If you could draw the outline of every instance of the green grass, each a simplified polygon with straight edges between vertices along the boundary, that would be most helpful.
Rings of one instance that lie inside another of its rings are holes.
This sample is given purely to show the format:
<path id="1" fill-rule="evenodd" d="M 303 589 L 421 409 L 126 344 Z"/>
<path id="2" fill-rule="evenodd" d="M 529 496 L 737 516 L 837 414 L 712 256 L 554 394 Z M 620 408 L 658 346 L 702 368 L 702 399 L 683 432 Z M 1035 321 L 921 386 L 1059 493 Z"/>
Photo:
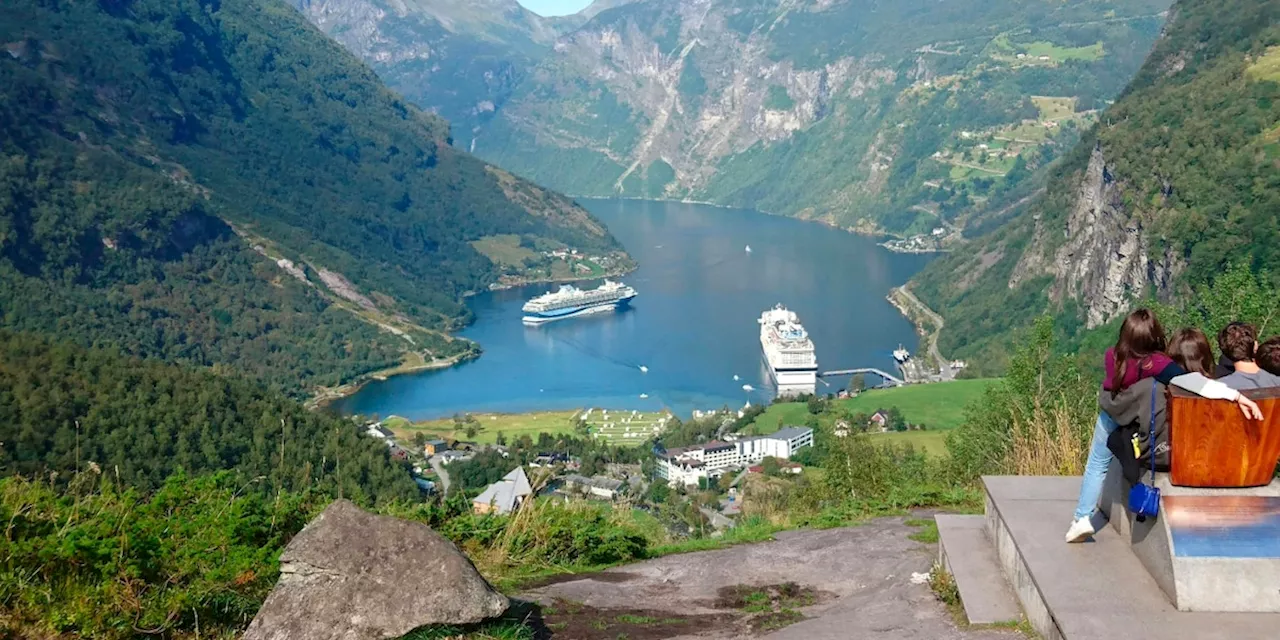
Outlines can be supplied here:
<path id="1" fill-rule="evenodd" d="M 1246 70 L 1246 74 L 1252 81 L 1270 81 L 1280 83 L 1280 46 L 1269 46 L 1264 55 L 1252 63 Z"/>
<path id="2" fill-rule="evenodd" d="M 923 519 L 908 519 L 904 522 L 907 526 L 916 527 L 920 529 L 919 531 L 910 535 L 909 538 L 916 541 L 928 544 L 933 544 L 939 542 L 939 534 L 936 522 L 933 518 L 927 518 Z"/>
<path id="3" fill-rule="evenodd" d="M 1102 42 L 1083 47 L 1062 47 L 1047 41 L 1038 41 L 1018 46 L 1029 56 L 1037 58 L 1041 56 L 1047 56 L 1054 62 L 1062 62 L 1070 60 L 1094 61 L 1104 57 L 1105 51 Z"/>
<path id="4" fill-rule="evenodd" d="M 518 621 L 507 621 L 504 620 L 476 625 L 461 626 L 443 625 L 426 627 L 415 630 L 404 636 L 399 640 L 533 640 L 536 636 L 533 629 Z"/>
<path id="5" fill-rule="evenodd" d="M 472 414 L 476 420 L 479 430 L 475 438 L 467 438 L 465 426 L 458 428 L 454 420 L 450 418 L 414 423 L 398 427 L 388 426 L 398 438 L 405 439 L 411 438 L 414 433 L 420 432 L 449 439 L 458 439 L 486 443 L 494 443 L 499 433 L 503 433 L 509 442 L 525 434 L 536 440 L 539 433 L 545 432 L 553 435 L 560 434 L 570 434 L 574 432 L 572 419 L 579 411 L 556 411 L 521 414 Z"/>
<path id="6" fill-rule="evenodd" d="M 963 422 L 965 406 L 981 397 L 993 379 L 978 379 L 906 386 L 866 391 L 855 398 L 834 401 L 836 411 L 830 411 L 823 417 L 834 421 L 833 413 L 842 412 L 871 414 L 882 408 L 897 407 L 907 422 L 927 425 L 928 431 L 884 435 L 905 438 L 914 437 L 927 442 L 935 432 L 954 428 Z M 749 429 L 751 434 L 770 433 L 787 424 L 804 425 L 810 416 L 805 403 L 776 403 L 759 416 Z"/>
<path id="7" fill-rule="evenodd" d="M 946 439 L 948 430 L 928 430 L 924 431 L 915 431 L 876 433 L 868 435 L 874 443 L 911 444 L 915 449 L 922 450 L 932 456 L 941 456 L 946 455 Z"/>
<path id="8" fill-rule="evenodd" d="M 486 236 L 472 242 L 472 246 L 480 253 L 496 264 L 522 267 L 526 258 L 536 259 L 539 255 L 530 249 L 520 246 L 520 236 L 512 234 Z"/>
<path id="9" fill-rule="evenodd" d="M 1074 114 L 1078 98 L 1072 97 L 1032 96 L 1031 99 L 1034 105 L 1039 109 L 1041 120 L 1051 120 L 1055 121 L 1071 118 Z"/>

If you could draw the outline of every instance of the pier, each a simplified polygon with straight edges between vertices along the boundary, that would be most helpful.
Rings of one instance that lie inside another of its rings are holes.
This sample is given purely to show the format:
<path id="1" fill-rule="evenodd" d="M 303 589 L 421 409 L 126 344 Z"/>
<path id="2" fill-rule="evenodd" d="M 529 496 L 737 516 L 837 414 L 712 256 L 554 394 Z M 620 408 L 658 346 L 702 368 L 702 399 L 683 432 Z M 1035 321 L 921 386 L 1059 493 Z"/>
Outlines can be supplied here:
<path id="1" fill-rule="evenodd" d="M 887 383 L 893 386 L 900 386 L 907 383 L 903 380 L 877 368 L 857 368 L 851 369 L 828 371 L 819 373 L 818 377 L 822 378 L 861 374 L 872 374 L 881 378 Z"/>

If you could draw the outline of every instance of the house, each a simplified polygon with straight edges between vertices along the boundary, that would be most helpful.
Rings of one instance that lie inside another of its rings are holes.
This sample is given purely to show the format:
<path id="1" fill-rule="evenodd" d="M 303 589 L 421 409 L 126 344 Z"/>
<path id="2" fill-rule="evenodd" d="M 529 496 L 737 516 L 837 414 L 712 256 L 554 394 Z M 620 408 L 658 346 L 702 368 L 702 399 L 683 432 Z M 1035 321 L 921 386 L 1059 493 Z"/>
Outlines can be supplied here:
<path id="1" fill-rule="evenodd" d="M 890 418 L 890 417 L 886 409 L 878 409 L 870 418 L 870 422 L 875 424 L 882 429 L 886 428 Z"/>
<path id="2" fill-rule="evenodd" d="M 797 463 L 786 461 L 779 461 L 779 468 L 781 473 L 794 474 L 800 474 L 803 470 L 803 466 Z M 764 469 L 763 465 L 753 465 L 748 468 L 748 472 L 759 474 L 764 473 Z"/>
<path id="3" fill-rule="evenodd" d="M 367 425 L 365 433 L 369 436 L 385 440 L 390 439 L 394 437 L 394 433 L 379 423 L 372 423 Z"/>
<path id="4" fill-rule="evenodd" d="M 620 493 L 625 483 L 619 480 L 598 476 L 588 478 L 580 475 L 569 475 L 564 478 L 565 484 L 591 495 L 612 500 Z"/>
<path id="5" fill-rule="evenodd" d="M 767 457 L 773 457 L 781 459 L 788 459 L 801 448 L 813 445 L 813 429 L 808 427 L 786 426 L 775 433 L 751 438 L 744 438 L 737 443 L 742 464 L 750 464 L 757 463 Z"/>
<path id="6" fill-rule="evenodd" d="M 438 454 L 441 465 L 447 465 L 453 462 L 466 460 L 470 459 L 470 456 L 464 452 L 452 450 L 447 450 L 439 454 Z"/>
<path id="7" fill-rule="evenodd" d="M 533 492 L 529 480 L 522 467 L 517 467 L 501 480 L 490 485 L 478 496 L 473 501 L 473 511 L 477 514 L 509 514 L 519 507 Z"/>
<path id="8" fill-rule="evenodd" d="M 429 457 L 443 452 L 448 449 L 447 442 L 441 439 L 433 439 L 427 441 L 423 446 L 424 454 Z"/>
<path id="9" fill-rule="evenodd" d="M 847 437 L 851 431 L 851 426 L 849 422 L 844 420 L 840 420 L 835 423 L 833 433 L 836 437 Z"/>
<path id="10" fill-rule="evenodd" d="M 540 453 L 528 465 L 536 468 L 543 467 L 550 467 L 558 463 L 569 463 L 569 456 L 564 453 L 551 452 L 553 453 Z"/>

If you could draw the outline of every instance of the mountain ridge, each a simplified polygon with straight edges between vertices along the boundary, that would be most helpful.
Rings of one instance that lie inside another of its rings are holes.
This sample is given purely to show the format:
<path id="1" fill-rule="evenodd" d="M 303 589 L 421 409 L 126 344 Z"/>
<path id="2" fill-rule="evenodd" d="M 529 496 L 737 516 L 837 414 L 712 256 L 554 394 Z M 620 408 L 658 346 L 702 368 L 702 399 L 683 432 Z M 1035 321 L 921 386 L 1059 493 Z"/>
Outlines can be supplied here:
<path id="1" fill-rule="evenodd" d="M 316 385 L 332 386 L 399 363 L 410 352 L 429 359 L 476 352 L 476 346 L 447 336 L 470 319 L 461 297 L 489 286 L 510 270 L 479 253 L 471 243 L 497 233 L 623 255 L 607 230 L 568 198 L 528 183 L 450 146 L 448 123 L 407 103 L 385 87 L 369 69 L 278 0 L 229 0 L 222 2 L 135 0 L 131 2 L 50 6 L 26 1 L 0 7 L 0 36 L 8 55 L 0 57 L 3 165 L 0 186 L 0 294 L 32 303 L 0 308 L 0 326 L 54 333 L 82 344 L 118 346 L 128 353 L 244 372 L 295 396 Z"/>

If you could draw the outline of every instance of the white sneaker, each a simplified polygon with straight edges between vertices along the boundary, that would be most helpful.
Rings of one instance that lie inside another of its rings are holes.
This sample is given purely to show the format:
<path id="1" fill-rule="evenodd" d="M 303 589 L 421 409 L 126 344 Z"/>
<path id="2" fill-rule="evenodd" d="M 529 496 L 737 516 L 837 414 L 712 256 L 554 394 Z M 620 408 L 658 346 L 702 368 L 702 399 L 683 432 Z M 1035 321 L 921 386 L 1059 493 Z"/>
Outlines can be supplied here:
<path id="1" fill-rule="evenodd" d="M 1066 543 L 1079 543 L 1085 541 L 1095 533 L 1095 529 L 1089 517 L 1084 517 L 1073 522 L 1065 537 Z"/>

